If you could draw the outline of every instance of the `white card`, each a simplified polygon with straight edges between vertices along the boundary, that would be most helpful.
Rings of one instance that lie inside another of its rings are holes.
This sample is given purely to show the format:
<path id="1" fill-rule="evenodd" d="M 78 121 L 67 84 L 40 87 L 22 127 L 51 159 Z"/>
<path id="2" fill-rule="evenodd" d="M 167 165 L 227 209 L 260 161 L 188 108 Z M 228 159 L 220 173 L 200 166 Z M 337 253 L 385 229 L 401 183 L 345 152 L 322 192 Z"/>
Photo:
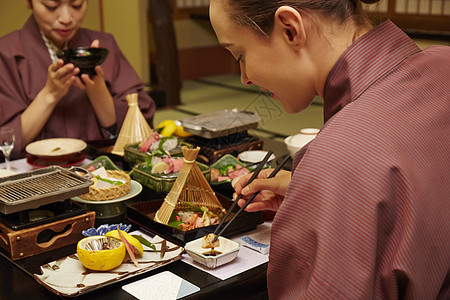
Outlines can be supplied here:
<path id="1" fill-rule="evenodd" d="M 168 271 L 165 271 L 160 273 L 123 286 L 121 288 L 130 294 L 140 300 L 163 300 L 178 299 L 199 291 L 200 288 L 178 276 Z"/>

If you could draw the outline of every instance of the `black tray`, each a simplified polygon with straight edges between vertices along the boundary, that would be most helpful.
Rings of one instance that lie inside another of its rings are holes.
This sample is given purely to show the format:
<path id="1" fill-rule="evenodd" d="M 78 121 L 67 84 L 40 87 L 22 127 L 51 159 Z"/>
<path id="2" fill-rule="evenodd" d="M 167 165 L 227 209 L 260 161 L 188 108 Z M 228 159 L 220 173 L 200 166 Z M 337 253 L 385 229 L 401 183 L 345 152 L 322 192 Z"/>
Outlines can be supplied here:
<path id="1" fill-rule="evenodd" d="M 127 206 L 127 219 L 131 222 L 176 244 L 184 247 L 185 243 L 202 237 L 209 233 L 213 233 L 218 225 L 207 226 L 188 231 L 183 231 L 179 229 L 154 221 L 152 217 L 160 207 L 164 199 L 159 199 L 157 200 L 147 201 L 134 203 Z M 250 212 L 242 211 L 223 233 L 222 235 L 226 237 L 230 237 L 239 233 L 246 232 L 255 229 L 257 225 L 264 222 L 261 212 Z M 226 210 L 230 207 L 233 201 L 220 194 L 216 194 L 218 199 Z M 240 206 L 236 206 L 233 211 L 236 213 Z"/>

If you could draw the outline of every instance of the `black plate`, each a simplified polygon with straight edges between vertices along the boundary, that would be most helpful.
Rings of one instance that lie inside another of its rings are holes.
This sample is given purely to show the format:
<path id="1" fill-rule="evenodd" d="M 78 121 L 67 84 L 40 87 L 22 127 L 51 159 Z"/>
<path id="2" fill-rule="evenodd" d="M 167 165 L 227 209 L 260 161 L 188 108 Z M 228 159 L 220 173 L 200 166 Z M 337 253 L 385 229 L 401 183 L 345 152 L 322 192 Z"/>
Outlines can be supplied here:
<path id="1" fill-rule="evenodd" d="M 213 233 L 217 226 L 217 225 L 208 226 L 188 231 L 183 231 L 179 229 L 154 221 L 153 216 L 160 207 L 164 199 L 155 200 L 135 203 L 127 206 L 127 219 L 131 222 L 172 242 L 183 247 L 188 242 L 202 237 L 209 233 Z M 246 232 L 255 229 L 257 225 L 263 223 L 262 212 L 254 212 L 250 213 L 243 211 L 227 228 L 222 235 L 226 237 L 230 237 L 239 233 Z M 216 194 L 219 200 L 225 209 L 229 208 L 233 202 L 229 199 L 222 195 Z M 239 205 L 232 211 L 237 212 Z"/>

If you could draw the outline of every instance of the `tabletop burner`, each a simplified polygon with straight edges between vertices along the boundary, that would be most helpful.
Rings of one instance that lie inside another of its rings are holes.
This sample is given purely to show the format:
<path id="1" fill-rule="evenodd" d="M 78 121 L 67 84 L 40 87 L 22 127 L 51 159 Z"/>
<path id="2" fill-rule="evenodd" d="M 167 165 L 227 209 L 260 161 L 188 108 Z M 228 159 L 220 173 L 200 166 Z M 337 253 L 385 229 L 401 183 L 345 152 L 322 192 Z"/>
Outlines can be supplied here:
<path id="1" fill-rule="evenodd" d="M 43 205 L 65 200 L 72 197 L 81 195 L 89 192 L 89 186 L 93 184 L 91 180 L 63 168 L 56 166 L 52 166 L 3 178 L 0 178 L 0 213 L 7 214 L 37 208 Z"/>
<path id="2" fill-rule="evenodd" d="M 20 230 L 50 223 L 56 221 L 83 214 L 87 212 L 87 209 L 73 202 L 69 199 L 62 202 L 58 202 L 44 205 L 36 209 L 31 209 L 8 214 L 7 215 L 0 213 L 0 222 L 13 230 Z"/>
<path id="3" fill-rule="evenodd" d="M 205 147 L 210 148 L 216 150 L 221 150 L 230 148 L 235 146 L 252 142 L 258 140 L 258 137 L 248 135 L 247 131 L 243 131 L 235 134 L 231 134 L 226 136 L 222 136 L 210 139 L 197 136 L 192 136 L 185 139 L 188 143 L 193 143 L 201 147 Z"/>
<path id="4" fill-rule="evenodd" d="M 193 145 L 202 147 L 197 157 L 200 162 L 210 165 L 226 154 L 230 154 L 235 156 L 244 151 L 262 149 L 263 143 L 258 137 L 249 135 L 246 130 L 241 132 L 232 134 L 226 136 L 222 136 L 210 139 L 198 136 L 192 136 L 185 139 L 186 142 Z"/>

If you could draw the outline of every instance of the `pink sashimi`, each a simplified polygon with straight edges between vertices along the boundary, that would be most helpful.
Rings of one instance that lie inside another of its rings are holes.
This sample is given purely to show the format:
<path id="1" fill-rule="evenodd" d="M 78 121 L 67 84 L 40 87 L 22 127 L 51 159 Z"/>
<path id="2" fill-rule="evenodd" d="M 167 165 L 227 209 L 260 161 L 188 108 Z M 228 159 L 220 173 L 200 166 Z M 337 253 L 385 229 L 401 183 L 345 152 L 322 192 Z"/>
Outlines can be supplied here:
<path id="1" fill-rule="evenodd" d="M 232 180 L 233 179 L 240 176 L 250 173 L 250 171 L 248 169 L 244 168 L 237 168 L 237 169 L 231 172 L 228 172 L 228 178 L 229 176 Z"/>
<path id="2" fill-rule="evenodd" d="M 177 159 L 171 158 L 165 158 L 161 160 L 166 163 L 169 164 L 169 168 L 165 171 L 163 172 L 166 174 L 175 173 L 180 171 L 182 167 L 184 160 L 184 158 L 175 158 Z"/>
<path id="3" fill-rule="evenodd" d="M 144 142 L 140 147 L 140 151 L 143 152 L 148 152 L 152 144 L 156 141 L 160 139 L 160 135 L 156 132 L 152 132 L 152 134 L 148 137 L 147 138 Z"/>

